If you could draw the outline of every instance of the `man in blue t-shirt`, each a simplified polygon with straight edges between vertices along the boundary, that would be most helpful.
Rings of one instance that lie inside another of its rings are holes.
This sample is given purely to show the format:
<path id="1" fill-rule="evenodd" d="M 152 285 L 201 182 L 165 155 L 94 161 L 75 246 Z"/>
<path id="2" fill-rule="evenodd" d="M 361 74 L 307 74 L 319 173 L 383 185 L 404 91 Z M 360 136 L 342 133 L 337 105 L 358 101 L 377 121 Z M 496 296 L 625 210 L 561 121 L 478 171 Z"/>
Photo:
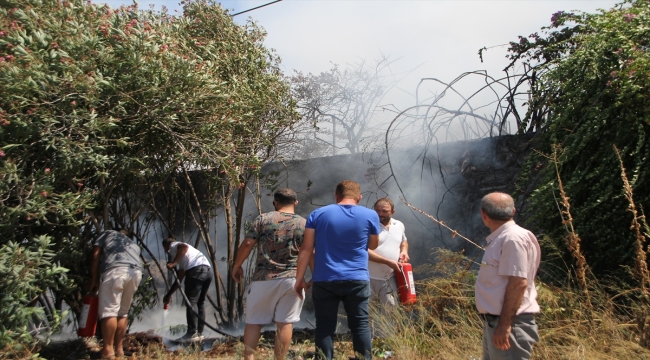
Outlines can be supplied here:
<path id="1" fill-rule="evenodd" d="M 304 277 L 312 252 L 314 253 L 313 288 L 313 299 L 315 308 L 316 326 L 315 342 L 317 357 L 331 359 L 333 354 L 333 339 L 337 323 L 338 304 L 342 301 L 348 318 L 348 324 L 352 332 L 354 351 L 367 359 L 372 359 L 371 349 L 372 345 L 368 317 L 368 301 L 370 294 L 368 263 L 368 249 L 374 250 L 378 246 L 379 218 L 376 211 L 356 205 L 362 198 L 359 184 L 350 180 L 345 180 L 337 185 L 335 194 L 336 204 L 326 206 L 312 212 L 308 218 L 298 258 L 295 291 L 301 298 L 304 290 L 308 287 Z"/>

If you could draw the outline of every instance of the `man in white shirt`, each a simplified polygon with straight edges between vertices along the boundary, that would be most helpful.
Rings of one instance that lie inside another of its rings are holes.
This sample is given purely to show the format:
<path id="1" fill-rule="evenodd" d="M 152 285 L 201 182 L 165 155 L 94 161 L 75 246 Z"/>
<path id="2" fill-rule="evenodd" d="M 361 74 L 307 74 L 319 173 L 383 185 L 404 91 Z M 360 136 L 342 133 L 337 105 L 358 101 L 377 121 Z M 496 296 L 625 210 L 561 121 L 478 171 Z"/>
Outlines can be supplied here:
<path id="1" fill-rule="evenodd" d="M 187 333 L 179 340 L 186 341 L 199 341 L 203 340 L 203 331 L 205 324 L 205 318 L 204 301 L 212 279 L 212 271 L 209 260 L 198 250 L 190 245 L 176 241 L 172 238 L 164 239 L 162 243 L 165 252 L 169 254 L 172 260 L 171 262 L 167 263 L 167 268 L 172 269 L 177 265 L 179 266 L 178 275 L 178 281 L 174 283 L 170 290 L 163 298 L 164 304 L 168 304 L 171 300 L 172 294 L 179 288 L 179 284 L 185 277 L 185 293 L 190 303 L 186 310 L 187 326 Z"/>
<path id="2" fill-rule="evenodd" d="M 391 305 L 393 306 L 398 304 L 397 288 L 395 277 L 395 271 L 398 275 L 401 271 L 401 262 L 409 262 L 408 249 L 408 244 L 403 223 L 391 217 L 395 212 L 393 202 L 388 198 L 381 198 L 376 201 L 374 208 L 379 217 L 381 225 L 380 224 L 379 245 L 375 250 L 368 250 L 369 254 L 369 262 L 368 266 L 370 278 L 371 294 L 371 298 L 378 299 L 382 305 Z"/>

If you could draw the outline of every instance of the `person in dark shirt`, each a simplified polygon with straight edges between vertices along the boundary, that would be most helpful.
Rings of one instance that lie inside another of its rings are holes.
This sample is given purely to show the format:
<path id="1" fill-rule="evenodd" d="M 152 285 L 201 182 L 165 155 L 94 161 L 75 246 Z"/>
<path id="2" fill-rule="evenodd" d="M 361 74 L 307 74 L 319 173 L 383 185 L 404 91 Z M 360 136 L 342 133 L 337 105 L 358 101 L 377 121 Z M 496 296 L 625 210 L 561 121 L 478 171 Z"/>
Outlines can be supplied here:
<path id="1" fill-rule="evenodd" d="M 124 355 L 123 344 L 128 322 L 127 315 L 134 295 L 141 281 L 143 268 L 140 256 L 140 247 L 122 231 L 107 230 L 101 233 L 95 242 L 92 252 L 91 279 L 91 293 L 99 292 L 99 300 L 98 313 L 100 321 L 100 329 L 103 336 L 103 346 L 101 352 L 102 358 L 109 358 Z"/>

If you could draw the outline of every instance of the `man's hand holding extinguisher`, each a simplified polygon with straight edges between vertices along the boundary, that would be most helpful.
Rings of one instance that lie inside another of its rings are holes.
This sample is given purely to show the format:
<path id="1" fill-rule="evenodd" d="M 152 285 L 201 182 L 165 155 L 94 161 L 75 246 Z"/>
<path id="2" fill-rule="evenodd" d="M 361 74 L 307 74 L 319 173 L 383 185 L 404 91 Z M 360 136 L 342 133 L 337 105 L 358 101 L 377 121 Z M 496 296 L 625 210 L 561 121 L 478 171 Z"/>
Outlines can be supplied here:
<path id="1" fill-rule="evenodd" d="M 89 294 L 96 295 L 98 294 L 100 283 L 100 262 L 102 251 L 101 247 L 94 246 L 92 251 L 91 264 L 91 270 L 90 268 L 91 276 L 91 280 L 90 285 Z"/>
<path id="2" fill-rule="evenodd" d="M 92 279 L 90 285 L 88 294 L 96 295 L 98 294 L 99 286 L 99 280 L 98 278 L 96 279 Z"/>
<path id="3" fill-rule="evenodd" d="M 399 258 L 399 262 L 402 263 L 408 263 L 410 260 L 407 249 L 407 243 L 405 243 L 405 244 L 401 246 Z"/>
<path id="4" fill-rule="evenodd" d="M 400 259 L 396 261 L 388 259 L 387 260 L 385 263 L 387 265 L 397 273 L 401 272 L 402 267 L 402 263 L 401 259 Z"/>
<path id="5" fill-rule="evenodd" d="M 402 272 L 402 263 L 406 263 L 410 261 L 410 257 L 408 256 L 407 247 L 405 246 L 401 246 L 399 258 L 396 260 L 386 258 L 379 255 L 373 250 L 369 250 L 369 260 L 387 265 L 397 273 Z M 403 243 L 406 244 L 406 242 Z"/>

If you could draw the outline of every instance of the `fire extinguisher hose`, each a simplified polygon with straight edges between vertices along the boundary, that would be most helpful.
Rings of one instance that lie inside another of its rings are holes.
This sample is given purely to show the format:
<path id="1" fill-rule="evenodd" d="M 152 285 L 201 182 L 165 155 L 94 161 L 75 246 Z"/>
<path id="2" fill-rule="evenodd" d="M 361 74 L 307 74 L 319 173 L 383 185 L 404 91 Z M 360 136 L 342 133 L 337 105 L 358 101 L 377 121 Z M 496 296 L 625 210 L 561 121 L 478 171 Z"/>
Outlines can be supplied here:
<path id="1" fill-rule="evenodd" d="M 403 278 L 406 289 L 409 289 L 410 287 L 410 285 L 408 281 L 403 267 L 400 267 L 400 272 Z"/>
<path id="2" fill-rule="evenodd" d="M 191 304 L 182 287 L 178 278 L 177 270 L 174 267 L 173 271 L 175 282 L 178 282 L 178 288 L 182 295 L 184 301 L 188 309 L 206 326 L 212 330 L 224 336 L 229 337 L 236 337 L 232 335 L 224 332 L 212 326 L 199 316 L 199 314 L 192 308 Z"/>

